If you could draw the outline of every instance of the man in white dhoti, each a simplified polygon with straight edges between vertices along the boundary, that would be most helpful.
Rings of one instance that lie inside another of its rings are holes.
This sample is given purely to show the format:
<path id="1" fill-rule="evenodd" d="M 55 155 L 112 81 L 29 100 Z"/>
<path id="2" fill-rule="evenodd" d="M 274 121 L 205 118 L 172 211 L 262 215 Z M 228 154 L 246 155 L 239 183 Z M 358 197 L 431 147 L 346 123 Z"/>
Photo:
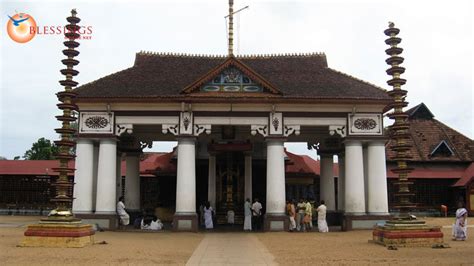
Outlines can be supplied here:
<path id="1" fill-rule="evenodd" d="M 213 214 L 214 210 L 213 209 L 210 205 L 210 202 L 207 202 L 205 207 L 204 208 L 204 214 L 205 228 L 208 229 L 213 229 Z"/>
<path id="2" fill-rule="evenodd" d="M 120 218 L 120 225 L 121 225 L 125 226 L 129 224 L 130 218 L 129 214 L 126 211 L 126 209 L 124 203 L 124 198 L 122 195 L 119 199 L 119 201 L 117 204 L 116 211 Z"/>
<path id="3" fill-rule="evenodd" d="M 318 221 L 317 219 L 318 225 L 318 231 L 324 233 L 329 231 L 328 226 L 326 220 L 326 216 L 327 208 L 325 205 L 325 201 L 323 200 L 321 200 L 321 205 L 317 208 L 318 216 Z"/>
<path id="4" fill-rule="evenodd" d="M 464 204 L 461 202 L 458 203 L 458 208 L 456 212 L 456 220 L 454 225 L 453 226 L 453 240 L 458 240 L 463 241 L 467 239 L 467 217 L 468 213 L 467 209 L 464 208 Z"/>
<path id="5" fill-rule="evenodd" d="M 252 215 L 252 209 L 251 205 L 250 200 L 248 197 L 244 205 L 244 231 L 251 231 L 252 229 L 251 223 L 252 223 L 251 219 Z"/>

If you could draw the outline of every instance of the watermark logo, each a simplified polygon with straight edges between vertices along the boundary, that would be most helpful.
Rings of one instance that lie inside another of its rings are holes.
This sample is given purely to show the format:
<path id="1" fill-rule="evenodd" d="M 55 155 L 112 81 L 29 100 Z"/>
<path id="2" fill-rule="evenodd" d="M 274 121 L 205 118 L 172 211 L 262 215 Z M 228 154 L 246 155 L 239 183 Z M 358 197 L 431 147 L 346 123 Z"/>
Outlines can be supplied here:
<path id="1" fill-rule="evenodd" d="M 28 14 L 24 13 L 16 13 L 15 15 L 11 16 L 8 15 L 9 19 L 7 23 L 7 32 L 10 38 L 14 41 L 20 43 L 24 43 L 28 42 L 34 38 L 37 32 L 29 30 L 32 28 L 37 28 L 37 24 L 33 17 Z"/>
<path id="2" fill-rule="evenodd" d="M 24 13 L 20 13 L 16 12 L 16 14 L 12 16 L 8 15 L 7 30 L 9 37 L 14 41 L 20 43 L 25 43 L 31 41 L 36 35 L 41 36 L 63 36 L 63 38 L 68 39 L 64 35 L 65 33 L 70 32 L 65 25 L 38 25 L 32 16 L 28 14 Z M 92 39 L 93 28 L 89 25 L 83 25 L 73 30 L 80 35 L 77 39 L 82 40 L 88 40 Z"/>

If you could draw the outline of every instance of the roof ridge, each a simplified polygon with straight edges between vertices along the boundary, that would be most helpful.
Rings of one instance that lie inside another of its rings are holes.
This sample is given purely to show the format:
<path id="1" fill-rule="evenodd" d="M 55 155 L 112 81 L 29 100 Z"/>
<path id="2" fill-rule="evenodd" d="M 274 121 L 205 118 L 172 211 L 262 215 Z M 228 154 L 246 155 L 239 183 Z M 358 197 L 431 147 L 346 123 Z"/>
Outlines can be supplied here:
<path id="1" fill-rule="evenodd" d="M 323 52 L 308 52 L 306 53 L 291 53 L 253 54 L 246 54 L 236 55 L 235 58 L 240 59 L 248 59 L 277 58 L 290 58 L 313 57 L 321 57 L 325 58 L 326 54 Z M 165 57 L 173 57 L 196 58 L 211 58 L 220 59 L 227 58 L 229 55 L 207 54 L 182 53 L 170 52 L 158 52 L 146 51 L 141 50 L 141 51 L 136 53 L 136 55 L 144 56 Z"/>
<path id="2" fill-rule="evenodd" d="M 338 73 L 354 79 L 359 81 L 368 85 L 370 85 L 384 92 L 387 92 L 387 90 L 379 86 L 372 83 L 358 78 L 349 74 L 333 69 L 329 67 L 327 67 L 327 69 L 336 73 Z"/>

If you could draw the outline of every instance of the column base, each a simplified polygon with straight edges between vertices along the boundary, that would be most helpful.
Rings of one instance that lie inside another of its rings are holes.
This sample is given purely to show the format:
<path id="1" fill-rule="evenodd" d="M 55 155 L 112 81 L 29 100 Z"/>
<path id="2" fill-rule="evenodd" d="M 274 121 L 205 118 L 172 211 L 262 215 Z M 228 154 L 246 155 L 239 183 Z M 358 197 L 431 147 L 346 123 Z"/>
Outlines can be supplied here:
<path id="1" fill-rule="evenodd" d="M 371 215 L 367 214 L 363 215 L 357 214 L 357 215 L 349 213 L 345 213 L 343 216 L 342 226 L 342 230 L 345 231 L 355 230 L 362 229 L 372 229 L 378 224 L 384 223 L 388 220 L 392 219 L 392 215 Z"/>
<path id="2" fill-rule="evenodd" d="M 117 214 L 105 214 L 87 213 L 89 214 L 83 213 L 77 213 L 76 212 L 75 217 L 82 219 L 83 222 L 89 224 L 93 224 L 93 225 L 97 224 L 101 229 L 114 230 L 118 229 L 118 222 L 119 222 Z"/>
<path id="3" fill-rule="evenodd" d="M 196 213 L 175 213 L 175 214 L 173 218 L 173 231 L 180 231 L 197 232 L 198 230 L 198 217 Z"/>
<path id="4" fill-rule="evenodd" d="M 264 230 L 265 232 L 272 231 L 288 231 L 289 229 L 289 219 L 287 215 L 283 214 L 265 214 L 264 219 Z"/>

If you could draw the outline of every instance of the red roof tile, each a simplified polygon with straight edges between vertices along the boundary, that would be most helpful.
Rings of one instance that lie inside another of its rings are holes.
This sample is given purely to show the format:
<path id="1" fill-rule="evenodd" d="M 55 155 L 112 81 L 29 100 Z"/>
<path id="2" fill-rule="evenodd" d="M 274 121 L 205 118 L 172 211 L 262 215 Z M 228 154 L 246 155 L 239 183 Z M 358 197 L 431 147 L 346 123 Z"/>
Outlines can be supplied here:
<path id="1" fill-rule="evenodd" d="M 134 66 L 81 86 L 75 89 L 78 94 L 78 101 L 87 101 L 87 98 L 109 98 L 142 99 L 161 98 L 173 99 L 187 96 L 181 91 L 201 78 L 225 61 L 228 57 L 151 54 L 147 53 L 137 53 Z M 389 103 L 391 99 L 384 90 L 376 86 L 340 72 L 330 69 L 327 65 L 326 56 L 322 54 L 311 54 L 313 55 L 270 56 L 236 57 L 236 60 L 242 63 L 263 79 L 271 83 L 283 95 L 276 95 L 283 99 L 300 98 L 317 99 L 379 100 Z M 229 96 L 225 91 L 220 95 Z"/>
<path id="2" fill-rule="evenodd" d="M 431 113 L 423 103 L 423 108 L 416 106 L 408 110 L 409 115 L 411 142 L 413 145 L 410 152 L 413 157 L 413 161 L 422 161 L 426 162 L 431 161 L 456 161 L 469 162 L 474 161 L 474 141 L 460 133 L 439 121 L 433 118 Z M 452 156 L 429 156 L 433 151 L 443 140 L 454 153 Z M 387 149 L 387 156 L 388 160 L 394 157 L 395 153 L 389 149 Z M 394 144 L 394 140 L 392 138 L 387 146 Z M 417 112 L 422 112 L 422 114 L 417 114 Z"/>
<path id="3" fill-rule="evenodd" d="M 471 163 L 469 167 L 465 170 L 461 177 L 453 186 L 457 187 L 458 186 L 465 186 L 469 184 L 473 179 L 474 181 L 474 163 Z"/>

